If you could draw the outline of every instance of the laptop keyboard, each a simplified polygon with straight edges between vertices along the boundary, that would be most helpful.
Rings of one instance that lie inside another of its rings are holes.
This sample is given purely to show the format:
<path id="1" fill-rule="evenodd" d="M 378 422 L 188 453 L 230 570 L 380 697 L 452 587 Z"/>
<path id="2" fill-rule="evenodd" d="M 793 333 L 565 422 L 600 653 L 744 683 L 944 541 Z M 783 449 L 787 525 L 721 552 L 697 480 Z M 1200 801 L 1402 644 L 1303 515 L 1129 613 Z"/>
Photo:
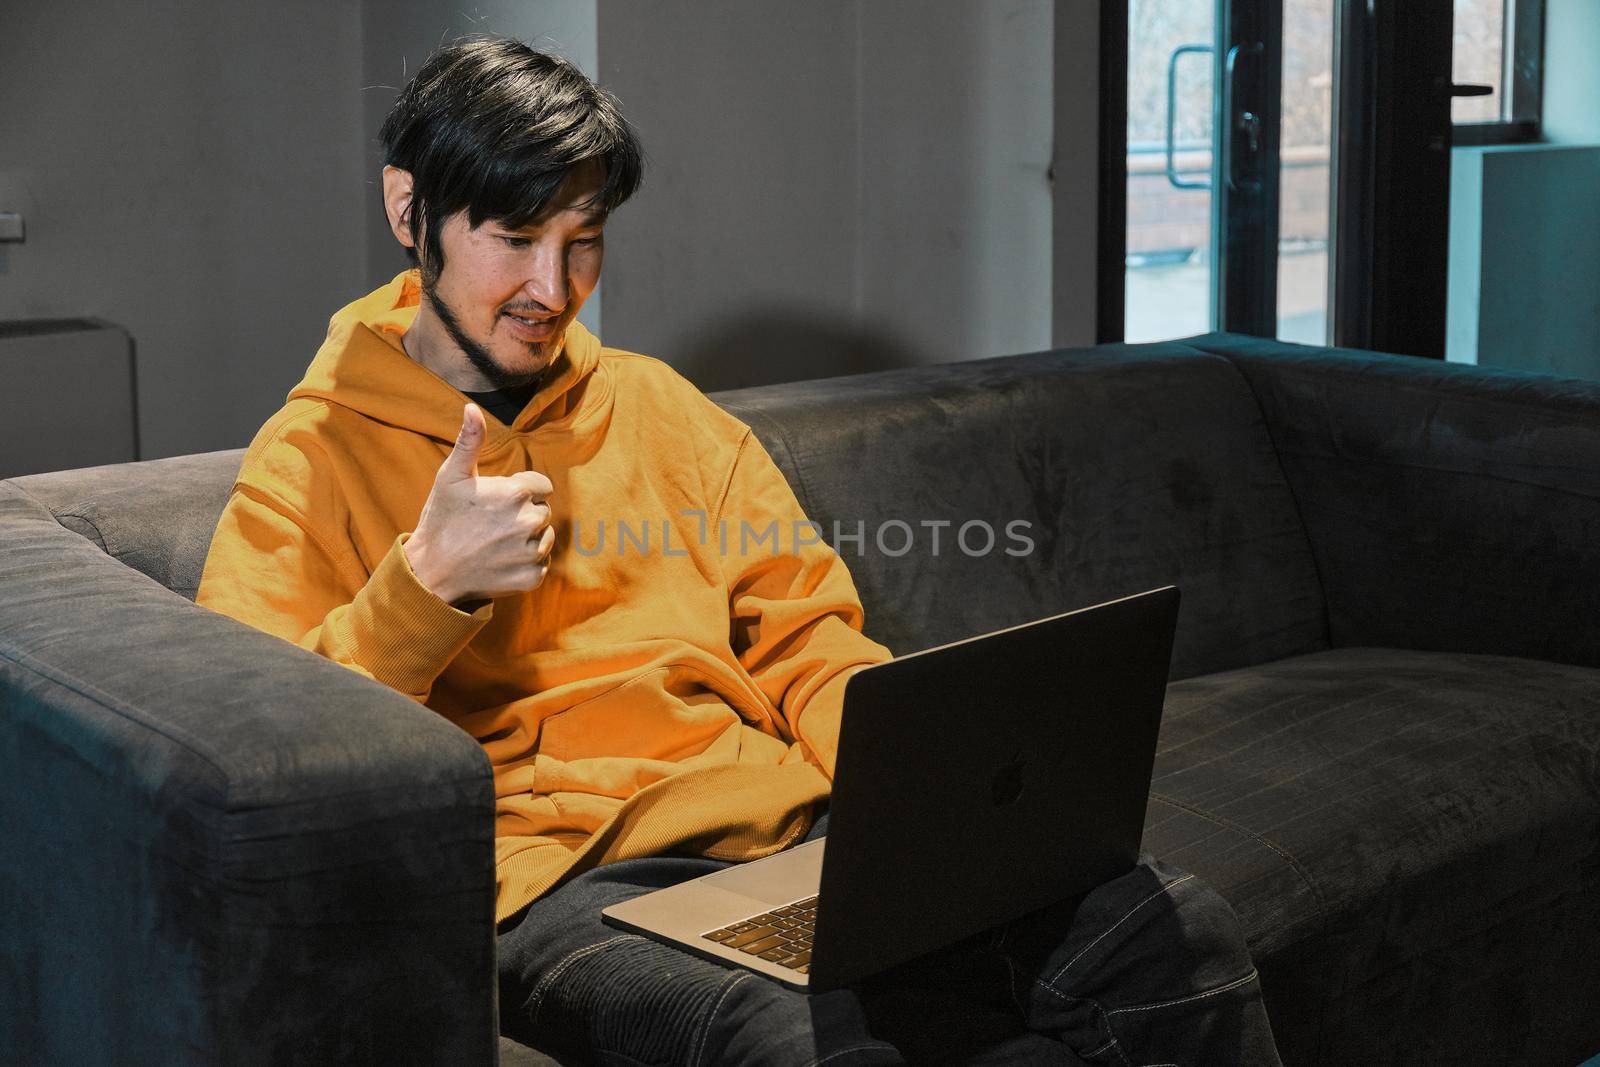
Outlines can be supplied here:
<path id="1" fill-rule="evenodd" d="M 708 932 L 701 936 L 706 939 L 794 970 L 802 974 L 809 973 L 817 897 L 811 896 Z"/>

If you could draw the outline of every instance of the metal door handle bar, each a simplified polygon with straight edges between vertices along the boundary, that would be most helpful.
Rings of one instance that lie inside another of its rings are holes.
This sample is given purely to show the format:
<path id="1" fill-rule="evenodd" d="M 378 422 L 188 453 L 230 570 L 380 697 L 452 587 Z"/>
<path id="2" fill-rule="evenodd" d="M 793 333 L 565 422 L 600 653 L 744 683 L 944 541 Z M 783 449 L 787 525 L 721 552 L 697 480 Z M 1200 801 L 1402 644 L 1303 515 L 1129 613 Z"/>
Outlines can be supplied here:
<path id="1" fill-rule="evenodd" d="M 1181 189 L 1209 189 L 1210 181 L 1194 181 L 1181 178 L 1175 166 L 1175 113 L 1176 103 L 1175 82 L 1176 68 L 1180 56 L 1191 53 L 1213 54 L 1213 47 L 1209 44 L 1184 44 L 1175 49 L 1169 57 L 1167 76 L 1167 100 L 1165 134 L 1165 164 L 1166 176 L 1173 187 Z"/>

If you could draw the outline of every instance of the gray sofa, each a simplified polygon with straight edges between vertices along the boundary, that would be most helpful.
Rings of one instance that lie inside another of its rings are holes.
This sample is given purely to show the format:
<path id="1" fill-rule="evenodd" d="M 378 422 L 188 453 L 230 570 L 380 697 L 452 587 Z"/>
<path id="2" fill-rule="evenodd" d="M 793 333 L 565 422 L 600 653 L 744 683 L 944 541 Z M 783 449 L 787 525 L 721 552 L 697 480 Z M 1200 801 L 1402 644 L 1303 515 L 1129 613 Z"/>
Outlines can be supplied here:
<path id="1" fill-rule="evenodd" d="M 1172 581 L 1184 595 L 1144 847 L 1205 877 L 1232 903 L 1247 930 L 1285 1063 L 1576 1063 L 1600 1045 L 1600 384 L 1217 335 L 1149 346 L 1104 346 L 728 392 L 715 399 L 755 428 L 822 527 L 951 520 L 941 554 L 843 544 L 874 637 L 901 653 Z M 490 767 L 475 742 L 440 717 L 342 667 L 190 603 L 240 451 L 20 477 L 0 485 L 0 1046 L 22 1062 L 492 1062 L 496 1053 Z M 952 546 L 954 527 L 972 519 L 1031 522 L 1033 552 L 969 554 Z"/>

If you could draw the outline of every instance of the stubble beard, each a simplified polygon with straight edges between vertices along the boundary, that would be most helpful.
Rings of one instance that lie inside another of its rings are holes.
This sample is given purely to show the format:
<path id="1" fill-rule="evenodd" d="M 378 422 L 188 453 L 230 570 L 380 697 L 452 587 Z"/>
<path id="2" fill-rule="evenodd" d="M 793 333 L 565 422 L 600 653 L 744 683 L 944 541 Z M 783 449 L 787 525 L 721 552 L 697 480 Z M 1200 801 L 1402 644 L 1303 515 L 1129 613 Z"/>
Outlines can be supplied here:
<path id="1" fill-rule="evenodd" d="M 494 389 L 504 391 L 540 384 L 549 368 L 549 363 L 533 374 L 521 374 L 506 371 L 494 361 L 488 350 L 466 334 L 452 308 L 437 292 L 437 277 L 430 277 L 424 270 L 421 289 L 447 333 L 475 369 L 490 382 Z"/>

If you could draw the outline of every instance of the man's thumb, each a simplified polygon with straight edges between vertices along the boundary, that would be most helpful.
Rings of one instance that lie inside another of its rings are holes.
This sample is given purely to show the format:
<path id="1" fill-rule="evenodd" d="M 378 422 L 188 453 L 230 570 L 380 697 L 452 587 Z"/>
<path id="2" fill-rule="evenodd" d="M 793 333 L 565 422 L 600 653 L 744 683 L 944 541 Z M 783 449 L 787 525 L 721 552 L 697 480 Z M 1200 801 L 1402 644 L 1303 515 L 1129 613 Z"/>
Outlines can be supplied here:
<path id="1" fill-rule="evenodd" d="M 452 451 L 446 459 L 441 471 L 447 480 L 460 480 L 477 475 L 477 457 L 486 436 L 486 428 L 483 414 L 477 404 L 468 402 L 464 407 L 462 425 Z"/>

